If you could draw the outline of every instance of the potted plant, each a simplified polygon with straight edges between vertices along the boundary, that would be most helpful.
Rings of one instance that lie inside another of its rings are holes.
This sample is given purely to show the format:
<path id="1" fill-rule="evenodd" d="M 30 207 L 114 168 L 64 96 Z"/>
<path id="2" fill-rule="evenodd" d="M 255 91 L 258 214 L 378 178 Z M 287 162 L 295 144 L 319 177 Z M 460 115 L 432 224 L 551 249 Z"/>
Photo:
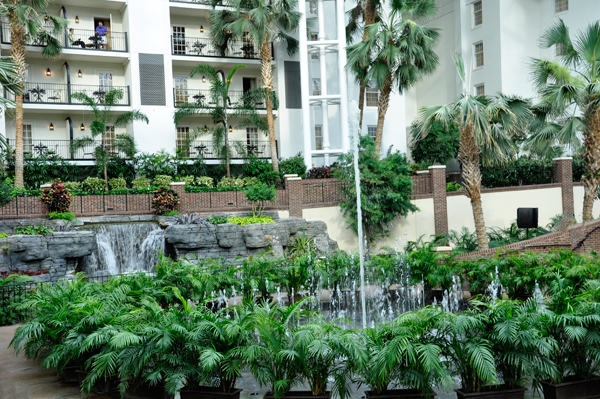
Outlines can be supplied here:
<path id="1" fill-rule="evenodd" d="M 445 386 L 451 386 L 451 378 L 440 361 L 441 349 L 440 345 L 441 339 L 436 332 L 437 319 L 443 315 L 441 311 L 431 308 L 425 308 L 419 311 L 405 313 L 399 317 L 389 326 L 378 326 L 372 329 L 368 329 L 363 332 L 363 345 L 369 352 L 366 361 L 358 364 L 357 372 L 361 378 L 361 383 L 366 385 L 371 389 L 365 392 L 367 398 L 388 399 L 395 398 L 412 399 L 431 398 L 435 395 L 433 391 L 434 384 Z M 389 389 L 393 386 L 401 389 Z"/>
<path id="2" fill-rule="evenodd" d="M 352 368 L 350 364 L 357 361 L 366 361 L 366 353 L 356 333 L 350 330 L 344 330 L 334 325 L 334 322 L 326 323 L 321 315 L 315 315 L 311 317 L 310 323 L 298 328 L 292 335 L 294 351 L 297 355 L 300 367 L 300 373 L 310 387 L 310 392 L 302 391 L 290 391 L 284 397 L 289 398 L 305 397 L 327 399 L 331 398 L 331 392 L 327 391 L 328 380 L 332 380 L 332 391 L 335 396 L 344 399 L 350 394 L 348 383 L 352 376 Z"/>
<path id="3" fill-rule="evenodd" d="M 600 339 L 600 314 L 597 301 L 590 300 L 590 292 L 577 294 L 576 289 L 567 279 L 557 276 L 550 286 L 551 299 L 548 303 L 548 311 L 543 315 L 541 323 L 543 335 L 555 342 L 547 358 L 556 365 L 556 371 L 550 379 L 541 382 L 545 399 L 582 399 L 600 396 Z"/>

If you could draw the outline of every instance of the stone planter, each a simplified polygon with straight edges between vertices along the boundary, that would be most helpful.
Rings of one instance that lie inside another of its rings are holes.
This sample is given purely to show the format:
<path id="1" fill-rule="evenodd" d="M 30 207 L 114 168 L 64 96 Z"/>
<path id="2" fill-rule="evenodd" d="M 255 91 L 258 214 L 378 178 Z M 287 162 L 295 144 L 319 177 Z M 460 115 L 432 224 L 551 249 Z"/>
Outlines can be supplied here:
<path id="1" fill-rule="evenodd" d="M 115 376 L 107 380 L 98 380 L 94 385 L 91 390 L 93 392 L 99 394 L 106 394 L 118 391 L 118 385 L 119 381 L 117 377 Z M 85 379 L 89 373 L 85 371 L 77 370 L 76 373 L 78 378 L 79 386 L 82 387 Z"/>
<path id="2" fill-rule="evenodd" d="M 574 381 L 566 382 L 559 384 L 554 384 L 548 381 L 541 381 L 545 399 L 583 399 L 596 398 L 600 397 L 600 379 L 591 379 L 593 380 Z"/>
<path id="3" fill-rule="evenodd" d="M 326 395 L 318 396 L 313 396 L 311 391 L 291 391 L 286 394 L 282 396 L 282 399 L 330 399 L 332 394 L 328 391 Z M 264 395 L 263 399 L 273 399 L 275 398 L 272 392 L 268 392 Z"/>
<path id="4" fill-rule="evenodd" d="M 78 367 L 76 366 L 69 366 L 64 368 L 63 373 L 63 381 L 66 383 L 77 383 L 79 382 L 78 373 L 77 374 Z"/>
<path id="5" fill-rule="evenodd" d="M 458 399 L 523 399 L 526 390 L 524 388 L 510 389 L 503 389 L 503 386 L 499 386 L 492 389 L 481 392 L 471 393 L 466 393 L 458 389 L 455 389 Z"/>
<path id="6" fill-rule="evenodd" d="M 239 399 L 242 389 L 236 389 L 229 393 L 220 392 L 219 388 L 209 387 L 199 387 L 193 390 L 182 390 L 180 393 L 180 398 L 183 399 Z"/>
<path id="7" fill-rule="evenodd" d="M 430 395 L 424 395 L 417 390 L 413 389 L 397 389 L 395 390 L 386 390 L 381 394 L 377 394 L 371 391 L 365 391 L 366 398 L 369 399 L 432 399 L 437 395 L 432 391 Z"/>

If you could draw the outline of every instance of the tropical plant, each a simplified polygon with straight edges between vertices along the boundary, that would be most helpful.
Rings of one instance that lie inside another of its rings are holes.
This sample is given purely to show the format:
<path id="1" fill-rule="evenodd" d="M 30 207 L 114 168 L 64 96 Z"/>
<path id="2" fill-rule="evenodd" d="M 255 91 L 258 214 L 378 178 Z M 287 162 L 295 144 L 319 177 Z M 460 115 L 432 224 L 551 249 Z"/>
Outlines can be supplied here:
<path id="1" fill-rule="evenodd" d="M 109 186 L 111 190 L 114 190 L 125 189 L 127 184 L 125 179 L 123 178 L 113 178 L 109 180 Z"/>
<path id="2" fill-rule="evenodd" d="M 463 83 L 463 93 L 457 101 L 443 106 L 422 107 L 416 122 L 416 127 L 421 134 L 416 138 L 426 137 L 429 132 L 434 121 L 438 121 L 447 126 L 454 124 L 458 126 L 460 133 L 460 141 L 458 159 L 461 163 L 463 184 L 468 198 L 470 198 L 479 247 L 480 251 L 488 248 L 488 239 L 486 233 L 481 194 L 481 176 L 480 165 L 499 164 L 513 157 L 515 148 L 511 139 L 512 133 L 527 124 L 532 115 L 527 101 L 517 97 L 512 97 L 501 94 L 494 98 L 483 96 L 474 96 L 470 94 L 471 89 L 467 82 L 463 59 L 461 55 L 456 52 L 454 59 L 458 74 Z"/>
<path id="3" fill-rule="evenodd" d="M 91 135 L 81 138 L 75 139 L 72 144 L 72 151 L 92 145 L 95 145 L 95 139 L 98 137 L 102 138 L 100 144 L 94 148 L 94 159 L 99 173 L 103 174 L 106 191 L 109 190 L 107 165 L 115 153 L 123 152 L 128 159 L 133 159 L 137 151 L 135 141 L 132 135 L 126 134 L 117 134 L 114 139 L 109 142 L 106 133 L 111 129 L 115 129 L 129 124 L 135 121 L 142 121 L 149 123 L 148 117 L 139 110 L 133 110 L 122 113 L 117 116 L 112 109 L 118 102 L 124 98 L 124 92 L 119 89 L 111 89 L 106 94 L 100 103 L 95 99 L 82 92 L 74 93 L 70 96 L 74 99 L 79 101 L 89 108 L 94 115 L 94 119 L 91 124 L 90 129 Z"/>
<path id="4" fill-rule="evenodd" d="M 10 31 L 11 55 L 16 67 L 6 63 L 9 61 L 4 58 L 2 64 L 5 73 L 0 74 L 0 84 L 6 85 L 9 90 L 16 94 L 15 124 L 16 128 L 15 153 L 15 187 L 24 187 L 23 112 L 23 98 L 21 94 L 24 90 L 25 85 L 26 57 L 26 44 L 36 42 L 43 46 L 42 57 L 53 59 L 58 57 L 62 51 L 62 46 L 57 37 L 63 33 L 67 25 L 66 20 L 47 12 L 49 0 L 12 0 L 1 2 L 0 7 L 0 15 L 7 16 Z"/>
<path id="5" fill-rule="evenodd" d="M 12 195 L 12 181 L 8 178 L 7 177 L 4 181 L 0 181 L 0 208 L 6 205 L 10 202 Z"/>
<path id="6" fill-rule="evenodd" d="M 256 110 L 256 102 L 261 100 L 262 92 L 257 89 L 246 92 L 240 101 L 232 105 L 229 93 L 231 82 L 237 70 L 246 67 L 245 65 L 235 65 L 227 77 L 222 70 L 216 70 L 213 66 L 206 64 L 200 64 L 190 72 L 191 78 L 198 74 L 206 76 L 210 84 L 210 90 L 209 98 L 200 99 L 194 103 L 185 103 L 178 106 L 174 116 L 174 121 L 176 125 L 185 117 L 202 113 L 207 114 L 212 118 L 214 127 L 210 128 L 206 127 L 198 128 L 191 132 L 185 143 L 185 149 L 198 137 L 208 135 L 212 136 L 215 153 L 223 162 L 226 169 L 226 177 L 231 178 L 230 159 L 234 149 L 231 147 L 229 137 L 230 117 L 240 117 L 239 126 L 244 127 L 255 127 L 262 132 L 267 131 L 267 126 Z M 242 146 L 236 150 L 244 154 L 245 150 Z"/>
<path id="7" fill-rule="evenodd" d="M 244 226 L 248 224 L 267 223 L 274 223 L 274 221 L 272 217 L 263 215 L 263 216 L 240 217 L 229 217 L 227 220 L 228 223 L 232 223 Z"/>
<path id="8" fill-rule="evenodd" d="M 173 211 L 176 206 L 180 201 L 180 197 L 177 192 L 171 189 L 165 187 L 161 187 L 153 192 L 154 196 L 152 200 L 152 208 L 155 213 L 162 216 L 165 212 Z"/>
<path id="9" fill-rule="evenodd" d="M 260 159 L 255 156 L 250 156 L 245 162 L 242 168 L 242 174 L 246 177 L 252 177 L 257 179 L 261 182 L 269 185 L 276 186 L 280 184 L 282 176 L 280 172 L 274 171 L 272 165 L 265 159 Z M 282 169 L 285 161 L 282 160 L 280 165 Z"/>
<path id="10" fill-rule="evenodd" d="M 64 213 L 69 211 L 71 205 L 72 199 L 72 195 L 67 191 L 65 187 L 60 180 L 54 180 L 50 189 L 46 189 L 42 190 L 42 194 L 41 199 L 43 203 L 47 206 L 49 212 L 57 212 Z"/>
<path id="11" fill-rule="evenodd" d="M 369 135 L 360 136 L 359 153 L 359 162 L 361 186 L 362 215 L 363 227 L 367 242 L 372 243 L 380 237 L 384 237 L 389 233 L 391 224 L 396 217 L 404 217 L 418 209 L 411 201 L 413 191 L 405 156 L 397 152 L 389 154 L 386 158 L 379 159 L 374 140 Z M 347 153 L 340 156 L 338 160 L 340 167 L 335 170 L 335 177 L 346 184 L 341 188 L 346 197 L 340 206 L 348 223 L 356 235 L 358 230 L 357 219 L 356 189 L 354 183 L 353 154 Z"/>
<path id="12" fill-rule="evenodd" d="M 259 217 L 263 215 L 263 211 L 265 206 L 265 202 L 269 202 L 274 203 L 277 192 L 275 188 L 264 183 L 260 184 L 251 186 L 244 189 L 244 193 L 247 199 L 251 202 L 252 206 L 252 213 L 253 217 Z"/>
<path id="13" fill-rule="evenodd" d="M 434 50 L 439 38 L 439 33 L 437 29 L 421 25 L 416 21 L 434 16 L 437 10 L 437 2 L 433 0 L 401 0 L 390 3 L 391 11 L 387 17 L 364 27 L 365 35 L 365 40 L 348 47 L 348 69 L 356 71 L 368 66 L 368 72 L 360 79 L 364 82 L 373 82 L 379 90 L 378 119 L 375 141 L 376 153 L 378 157 L 381 150 L 384 123 L 388 108 L 391 92 L 395 87 L 401 94 L 423 79 L 423 76 L 433 73 L 439 63 L 439 58 Z"/>
<path id="14" fill-rule="evenodd" d="M 282 175 L 291 174 L 297 174 L 298 176 L 303 178 L 305 175 L 307 170 L 307 166 L 305 165 L 303 156 L 299 153 L 294 156 L 286 159 L 282 159 L 280 162 L 280 171 Z"/>
<path id="15" fill-rule="evenodd" d="M 106 183 L 103 179 L 95 177 L 87 177 L 81 184 L 81 189 L 82 189 L 90 193 L 94 193 L 99 192 L 101 193 L 107 190 L 107 186 L 104 184 Z"/>
<path id="16" fill-rule="evenodd" d="M 212 27 L 210 33 L 213 44 L 222 51 L 231 46 L 234 40 L 251 40 L 255 46 L 259 48 L 259 55 L 261 63 L 261 72 L 263 88 L 258 90 L 266 105 L 267 123 L 272 165 L 274 171 L 279 172 L 279 164 L 277 155 L 276 138 L 273 110 L 277 108 L 277 102 L 274 91 L 273 82 L 273 69 L 272 62 L 273 58 L 271 47 L 273 41 L 280 41 L 284 43 L 289 56 L 293 56 L 298 50 L 298 40 L 289 34 L 297 29 L 302 15 L 297 11 L 297 0 L 225 0 L 222 4 L 225 8 L 212 10 L 210 18 Z"/>
<path id="17" fill-rule="evenodd" d="M 411 130 L 412 141 L 410 145 L 410 153 L 411 157 L 416 163 L 437 164 L 444 164 L 450 160 L 456 158 L 458 154 L 459 144 L 459 130 L 454 122 L 446 127 L 440 121 L 434 121 L 428 134 L 424 137 L 419 134 L 418 126 L 413 123 Z"/>
<path id="18" fill-rule="evenodd" d="M 15 226 L 13 229 L 13 234 L 18 235 L 41 235 L 45 236 L 48 234 L 52 234 L 53 230 L 44 225 L 25 225 L 23 226 Z"/>
<path id="19" fill-rule="evenodd" d="M 172 177 L 168 175 L 156 175 L 153 181 L 154 186 L 159 187 L 166 187 L 168 188 L 173 181 Z"/>
<path id="20" fill-rule="evenodd" d="M 596 21 L 578 33 L 576 37 L 572 38 L 563 20 L 559 19 L 557 23 L 548 29 L 540 38 L 540 47 L 546 49 L 555 47 L 560 48 L 562 52 L 557 61 L 532 59 L 532 81 L 541 99 L 540 103 L 534 107 L 536 117 L 532 125 L 532 134 L 526 146 L 527 150 L 544 155 L 556 145 L 569 147 L 576 153 L 583 145 L 583 157 L 585 163 L 583 217 L 584 222 L 592 220 L 593 205 L 600 182 L 600 72 L 597 67 L 597 49 L 600 44 L 600 22 Z"/>
<path id="21" fill-rule="evenodd" d="M 133 180 L 132 184 L 132 188 L 137 189 L 145 189 L 150 187 L 151 185 L 151 180 L 147 178 L 142 176 L 137 178 Z"/>

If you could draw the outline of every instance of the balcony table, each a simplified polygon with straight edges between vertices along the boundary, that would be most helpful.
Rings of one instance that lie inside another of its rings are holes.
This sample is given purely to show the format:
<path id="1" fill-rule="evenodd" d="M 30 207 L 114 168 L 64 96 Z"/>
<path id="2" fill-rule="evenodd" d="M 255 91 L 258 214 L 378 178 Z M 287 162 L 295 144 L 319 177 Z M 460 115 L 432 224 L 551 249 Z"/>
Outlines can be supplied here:
<path id="1" fill-rule="evenodd" d="M 42 144 L 38 144 L 33 147 L 34 149 L 38 154 L 38 156 L 42 156 L 43 154 L 48 148 L 47 146 Z"/>
<path id="2" fill-rule="evenodd" d="M 208 152 L 208 148 L 206 145 L 202 144 L 202 145 L 194 147 L 197 151 L 199 156 L 202 157 L 205 155 L 208 155 L 213 153 L 209 151 Z"/>
<path id="3" fill-rule="evenodd" d="M 98 102 L 100 103 L 104 102 L 105 94 L 106 96 L 106 91 L 99 90 L 94 92 L 93 91 L 93 95 L 97 97 L 98 98 Z"/>
<path id="4" fill-rule="evenodd" d="M 194 95 L 193 98 L 197 101 L 195 102 L 199 102 L 205 99 L 206 96 L 202 94 L 196 94 L 198 95 Z"/>
<path id="5" fill-rule="evenodd" d="M 43 100 L 42 96 L 46 94 L 46 93 L 45 89 L 44 89 L 39 86 L 38 86 L 28 91 L 34 95 L 35 102 L 43 102 Z"/>
<path id="6" fill-rule="evenodd" d="M 202 55 L 203 50 L 207 45 L 198 41 L 194 43 L 193 43 L 189 52 L 196 53 L 196 55 Z"/>

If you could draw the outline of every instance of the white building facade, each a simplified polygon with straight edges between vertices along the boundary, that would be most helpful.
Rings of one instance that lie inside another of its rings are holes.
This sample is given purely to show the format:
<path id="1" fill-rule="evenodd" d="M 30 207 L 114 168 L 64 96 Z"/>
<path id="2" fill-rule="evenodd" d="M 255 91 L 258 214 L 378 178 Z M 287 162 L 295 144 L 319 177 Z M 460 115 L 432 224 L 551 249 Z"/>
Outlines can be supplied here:
<path id="1" fill-rule="evenodd" d="M 93 162 L 93 147 L 72 152 L 70 143 L 75 139 L 88 136 L 92 115 L 88 108 L 71 98 L 71 93 L 84 92 L 101 104 L 105 93 L 112 88 L 120 88 L 125 96 L 114 109 L 117 114 L 137 108 L 148 116 L 150 123 L 136 122 L 130 126 L 108 130 L 107 137 L 126 132 L 133 135 L 141 152 L 153 153 L 163 149 L 171 153 L 178 149 L 191 158 L 202 156 L 210 163 L 217 162 L 211 150 L 211 137 L 201 137 L 188 148 L 184 148 L 185 137 L 194 129 L 212 126 L 212 119 L 202 115 L 188 117 L 175 126 L 173 116 L 178 105 L 208 98 L 209 81 L 201 76 L 189 77 L 190 71 L 199 64 L 206 63 L 228 74 L 234 66 L 241 64 L 247 66 L 237 71 L 231 83 L 230 101 L 235 102 L 248 90 L 262 85 L 258 49 L 253 43 L 243 40 L 233 45 L 224 53 L 219 53 L 210 44 L 209 0 L 56 0 L 49 8 L 49 13 L 66 18 L 73 32 L 59 37 L 65 47 L 58 61 L 42 58 L 42 47 L 32 43 L 28 46 L 26 88 L 24 95 L 24 129 L 25 151 L 35 155 L 51 150 L 68 160 L 84 164 Z M 358 100 L 358 87 L 345 72 L 345 25 L 344 4 L 333 0 L 302 1 L 298 8 L 306 13 L 298 33 L 302 51 L 290 58 L 282 44 L 274 43 L 274 81 L 280 104 L 275 114 L 278 154 L 282 159 L 303 152 L 309 167 L 333 163 L 338 153 L 349 150 L 348 111 L 348 100 Z M 403 96 L 394 95 L 384 133 L 384 149 L 393 144 L 395 149 L 406 151 L 406 139 Z M 269 139 L 252 128 L 241 128 L 231 119 L 230 140 L 238 142 L 260 157 L 270 158 Z M 373 91 L 366 103 L 363 133 L 374 132 L 377 120 L 377 92 Z M 15 124 L 12 110 L 7 109 L 0 127 L 0 132 L 11 141 L 15 138 Z M 10 55 L 10 34 L 8 25 L 2 21 L 1 54 Z M 108 28 L 107 45 L 95 43 L 94 31 L 100 21 Z M 316 18 L 321 21 L 307 33 L 306 18 Z M 260 103 L 259 113 L 266 114 Z"/>

